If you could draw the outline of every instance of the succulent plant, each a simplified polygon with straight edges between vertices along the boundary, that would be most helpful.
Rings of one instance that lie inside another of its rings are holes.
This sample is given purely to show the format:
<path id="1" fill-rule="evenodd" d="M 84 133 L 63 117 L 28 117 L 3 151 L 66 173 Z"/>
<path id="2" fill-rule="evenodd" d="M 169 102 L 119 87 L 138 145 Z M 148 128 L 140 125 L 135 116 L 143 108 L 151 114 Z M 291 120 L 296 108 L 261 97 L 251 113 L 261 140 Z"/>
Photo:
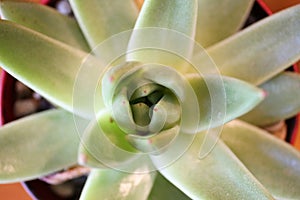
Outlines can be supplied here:
<path id="1" fill-rule="evenodd" d="M 35 179 L 77 164 L 93 168 L 82 192 L 81 199 L 277 199 L 300 199 L 300 154 L 291 146 L 269 135 L 263 130 L 246 122 L 258 125 L 267 125 L 292 116 L 300 111 L 299 75 L 283 71 L 300 58 L 300 6 L 293 7 L 260 21 L 249 27 L 239 31 L 250 11 L 253 0 L 214 1 L 198 0 L 146 0 L 140 12 L 132 0 L 113 1 L 97 0 L 69 0 L 75 17 L 67 17 L 46 6 L 30 3 L 1 1 L 1 15 L 5 20 L 0 21 L 0 65 L 8 72 L 50 101 L 57 108 L 19 119 L 0 128 L 0 183 L 7 183 Z"/>

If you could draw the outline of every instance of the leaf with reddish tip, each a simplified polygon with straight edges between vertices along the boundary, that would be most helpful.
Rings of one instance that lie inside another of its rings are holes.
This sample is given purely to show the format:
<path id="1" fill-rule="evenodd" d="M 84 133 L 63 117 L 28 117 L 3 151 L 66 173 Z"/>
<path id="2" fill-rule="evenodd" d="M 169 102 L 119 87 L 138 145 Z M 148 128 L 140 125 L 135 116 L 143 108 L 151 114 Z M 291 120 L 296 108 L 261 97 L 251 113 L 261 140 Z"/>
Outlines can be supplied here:
<path id="1" fill-rule="evenodd" d="M 250 84 L 240 80 L 229 77 L 213 75 L 209 75 L 202 77 L 198 76 L 198 74 L 189 74 L 187 76 L 188 80 L 193 88 L 196 95 L 198 99 L 198 104 L 200 112 L 200 121 L 198 129 L 200 131 L 208 129 L 210 127 L 214 127 L 219 126 L 246 113 L 257 105 L 263 100 L 264 96 L 264 92 L 258 88 Z"/>
<path id="2" fill-rule="evenodd" d="M 245 115 L 243 115 L 240 119 L 256 125 L 263 126 L 270 125 L 279 121 L 295 116 L 300 110 L 300 75 L 290 72 L 284 72 L 259 86 L 266 91 L 267 97 L 256 107 Z"/>

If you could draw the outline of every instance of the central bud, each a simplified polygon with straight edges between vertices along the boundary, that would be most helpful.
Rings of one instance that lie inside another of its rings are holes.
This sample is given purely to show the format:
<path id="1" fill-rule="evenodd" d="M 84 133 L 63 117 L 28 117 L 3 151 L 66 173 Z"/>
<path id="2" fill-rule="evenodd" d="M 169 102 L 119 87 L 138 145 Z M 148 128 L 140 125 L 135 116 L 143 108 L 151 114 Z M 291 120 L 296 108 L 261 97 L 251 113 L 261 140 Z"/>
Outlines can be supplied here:
<path id="1" fill-rule="evenodd" d="M 138 129 L 135 135 L 146 136 L 152 135 L 162 131 L 170 128 L 179 122 L 180 118 L 180 107 L 176 97 L 170 90 L 158 84 L 154 83 L 150 83 L 142 86 L 136 89 L 130 98 L 129 102 L 130 104 L 133 119 L 136 124 Z"/>
<path id="2" fill-rule="evenodd" d="M 102 87 L 104 102 L 108 108 L 112 109 L 112 116 L 118 125 L 127 135 L 127 139 L 133 146 L 139 150 L 147 153 L 160 151 L 170 143 L 176 136 L 179 132 L 179 128 L 182 118 L 182 114 L 186 115 L 192 112 L 188 103 L 190 100 L 186 99 L 189 91 L 187 87 L 187 83 L 181 75 L 173 68 L 154 64 L 127 63 L 122 65 L 116 66 L 109 69 L 103 78 Z M 187 109 L 182 109 L 182 106 L 187 107 Z M 182 111 L 188 112 L 183 114 Z M 183 125 L 183 132 L 185 130 Z"/>
<path id="3" fill-rule="evenodd" d="M 153 116 L 153 112 L 157 111 L 157 108 L 154 109 L 155 105 L 160 101 L 164 94 L 163 87 L 153 83 L 149 83 L 137 89 L 133 94 L 130 99 L 130 102 L 133 118 L 136 124 L 142 127 L 150 124 L 152 116 Z M 140 132 L 139 135 L 147 135 L 147 131 L 146 133 Z"/>

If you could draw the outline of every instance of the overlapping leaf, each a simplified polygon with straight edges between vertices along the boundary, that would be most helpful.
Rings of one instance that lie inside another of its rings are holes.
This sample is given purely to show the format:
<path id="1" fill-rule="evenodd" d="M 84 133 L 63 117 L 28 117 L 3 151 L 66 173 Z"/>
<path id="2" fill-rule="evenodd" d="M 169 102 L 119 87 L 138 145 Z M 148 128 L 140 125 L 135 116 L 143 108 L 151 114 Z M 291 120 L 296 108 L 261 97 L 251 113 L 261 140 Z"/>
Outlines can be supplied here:
<path id="1" fill-rule="evenodd" d="M 73 94 L 73 88 L 80 68 L 88 54 L 44 35 L 8 21 L 1 21 L 0 24 L 0 64 L 5 70 L 43 96 L 55 104 L 69 111 L 73 111 L 73 106 L 72 102 Z M 90 59 L 85 64 L 92 67 L 89 68 L 98 70 L 99 66 L 101 68 L 101 62 L 95 58 Z M 87 110 L 82 103 L 82 107 L 78 109 L 80 114 L 86 117 L 90 116 Z M 88 85 L 90 79 L 88 79 L 84 82 Z M 88 76 L 96 75 L 98 74 L 92 73 Z M 87 89 L 86 85 L 82 85 L 83 88 Z"/>
<path id="2" fill-rule="evenodd" d="M 266 92 L 267 96 L 264 101 L 248 113 L 240 118 L 241 119 L 255 125 L 264 126 L 270 125 L 277 122 L 291 117 L 297 114 L 300 110 L 300 95 L 299 91 L 300 85 L 300 77 L 298 74 L 290 72 L 285 72 L 280 74 L 272 79 L 266 82 L 260 86 Z"/>
<path id="3" fill-rule="evenodd" d="M 300 21 L 298 20 L 300 16 L 300 5 L 298 5 L 273 15 L 249 27 L 207 49 L 209 54 L 219 68 L 221 73 L 225 75 L 235 77 L 257 85 L 262 83 L 291 65 L 295 62 L 300 59 L 300 33 Z"/>
<path id="4" fill-rule="evenodd" d="M 92 0 L 88 1 L 76 0 L 70 0 L 70 4 L 78 22 L 92 50 L 97 54 L 97 46 L 106 39 L 110 37 L 123 31 L 129 30 L 133 28 L 136 19 L 138 15 L 138 9 L 133 0 L 112 0 L 108 1 L 104 0 Z M 118 51 L 118 44 L 114 44 L 116 45 L 111 48 L 111 52 Z"/>
<path id="5" fill-rule="evenodd" d="M 241 27 L 247 18 L 251 8 L 255 0 L 246 0 L 242 1 L 238 0 L 234 0 L 228 1 L 224 0 L 218 1 L 202 0 L 198 0 L 198 5 L 197 28 L 195 40 L 200 43 L 203 47 L 207 47 L 212 45 L 228 37 L 238 31 Z"/>
<path id="6" fill-rule="evenodd" d="M 300 188 L 300 155 L 298 151 L 288 144 L 270 135 L 264 131 L 244 122 L 238 121 L 233 121 L 226 125 L 225 124 L 222 135 L 222 139 L 251 172 L 265 187 L 276 199 L 299 199 L 300 195 L 299 186 Z"/>
<path id="7" fill-rule="evenodd" d="M 70 17 L 65 16 L 59 13 L 55 10 L 49 7 L 34 3 L 22 2 L 17 2 L 5 1 L 0 3 L 0 9 L 2 18 L 19 24 L 41 33 L 70 45 L 88 52 L 89 48 L 75 19 Z"/>
<path id="8" fill-rule="evenodd" d="M 62 110 L 50 110 L 21 119 L 5 126 L 0 129 L 0 143 L 1 147 L 0 156 L 0 182 L 3 183 L 21 181 L 37 178 L 73 165 L 77 163 L 77 151 L 80 139 L 80 135 L 76 130 L 72 114 Z M 86 122 L 83 119 L 82 122 Z"/>
<path id="9" fill-rule="evenodd" d="M 201 159 L 198 158 L 200 147 L 204 137 L 203 133 L 198 134 L 189 148 L 178 160 L 174 160 L 174 162 L 165 168 L 160 169 L 160 171 L 167 179 L 181 190 L 192 199 L 274 199 L 267 191 L 254 177 L 222 141 L 219 141 L 209 154 L 205 158 Z M 152 156 L 153 161 L 157 165 L 167 157 L 172 156 L 172 152 L 176 149 L 171 149 L 166 152 L 166 155 L 156 156 Z M 192 137 L 188 135 L 182 135 L 182 137 Z M 184 140 L 187 138 L 182 138 L 180 139 Z M 173 148 L 177 148 L 175 145 Z"/>
<path id="10" fill-rule="evenodd" d="M 116 170 L 108 169 L 110 170 L 93 170 L 90 174 L 80 199 L 83 200 L 113 199 L 132 200 L 146 200 L 150 192 L 154 182 L 156 173 L 155 172 L 151 173 L 138 174 L 132 173 L 121 172 Z"/>

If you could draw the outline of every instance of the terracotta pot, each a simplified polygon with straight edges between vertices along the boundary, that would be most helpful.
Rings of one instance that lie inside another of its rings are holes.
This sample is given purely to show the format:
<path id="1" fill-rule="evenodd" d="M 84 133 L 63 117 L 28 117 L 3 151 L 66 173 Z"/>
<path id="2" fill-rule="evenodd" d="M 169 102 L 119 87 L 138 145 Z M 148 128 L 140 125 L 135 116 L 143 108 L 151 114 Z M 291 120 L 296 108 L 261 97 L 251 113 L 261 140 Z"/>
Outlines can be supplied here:
<path id="1" fill-rule="evenodd" d="M 274 13 L 286 8 L 290 7 L 294 5 L 300 4 L 300 0 L 258 0 L 265 8 L 265 10 L 268 10 Z"/>
<path id="2" fill-rule="evenodd" d="M 299 113 L 295 120 L 295 125 L 292 135 L 291 140 L 291 144 L 295 146 L 299 151 L 300 149 L 300 115 Z M 294 70 L 299 73 L 300 71 L 300 61 L 294 65 Z"/>

